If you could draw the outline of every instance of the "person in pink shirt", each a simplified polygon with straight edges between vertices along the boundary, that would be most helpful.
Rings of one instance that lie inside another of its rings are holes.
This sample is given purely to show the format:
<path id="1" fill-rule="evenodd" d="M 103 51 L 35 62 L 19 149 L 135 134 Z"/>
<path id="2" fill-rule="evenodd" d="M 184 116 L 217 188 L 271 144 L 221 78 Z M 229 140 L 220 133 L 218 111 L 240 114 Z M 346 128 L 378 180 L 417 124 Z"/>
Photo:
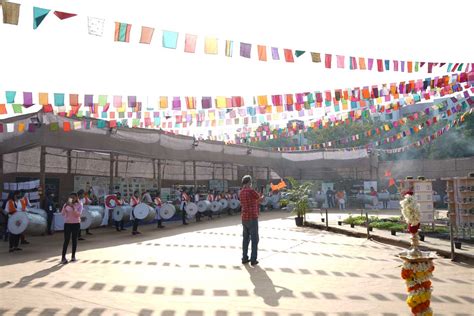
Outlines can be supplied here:
<path id="1" fill-rule="evenodd" d="M 62 253 L 62 257 L 61 264 L 67 264 L 66 254 L 70 239 L 72 238 L 72 251 L 71 262 L 76 262 L 75 252 L 76 254 L 77 243 L 80 227 L 81 215 L 83 207 L 78 198 L 78 195 L 74 192 L 69 195 L 68 201 L 64 205 L 61 212 L 64 218 L 64 241 Z"/>

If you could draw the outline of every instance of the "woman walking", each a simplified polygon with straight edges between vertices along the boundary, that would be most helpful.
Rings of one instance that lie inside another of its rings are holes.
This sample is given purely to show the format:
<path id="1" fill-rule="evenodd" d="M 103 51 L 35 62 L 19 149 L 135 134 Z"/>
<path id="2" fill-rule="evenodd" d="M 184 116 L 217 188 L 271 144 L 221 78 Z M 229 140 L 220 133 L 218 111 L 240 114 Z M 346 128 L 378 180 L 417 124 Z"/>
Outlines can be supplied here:
<path id="1" fill-rule="evenodd" d="M 80 223 L 81 215 L 83 207 L 78 199 L 78 195 L 74 192 L 69 195 L 68 200 L 62 209 L 62 214 L 64 218 L 64 241 L 62 253 L 62 257 L 61 264 L 67 264 L 66 254 L 70 239 L 72 238 L 72 248 L 71 263 L 76 261 L 75 253 L 76 255 L 77 242 L 80 229 Z"/>

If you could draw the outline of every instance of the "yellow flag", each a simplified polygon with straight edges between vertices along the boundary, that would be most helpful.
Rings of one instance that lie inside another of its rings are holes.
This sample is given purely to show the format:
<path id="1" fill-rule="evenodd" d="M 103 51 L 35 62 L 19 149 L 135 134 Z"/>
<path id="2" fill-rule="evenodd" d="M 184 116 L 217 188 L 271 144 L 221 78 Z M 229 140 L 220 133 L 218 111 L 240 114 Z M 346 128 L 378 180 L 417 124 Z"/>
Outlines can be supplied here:
<path id="1" fill-rule="evenodd" d="M 219 96 L 221 97 L 216 97 L 216 107 L 219 108 L 226 108 L 227 103 L 226 98 L 226 97 Z"/>
<path id="2" fill-rule="evenodd" d="M 218 54 L 218 42 L 217 38 L 210 37 L 206 37 L 205 40 L 205 53 L 208 54 Z"/>

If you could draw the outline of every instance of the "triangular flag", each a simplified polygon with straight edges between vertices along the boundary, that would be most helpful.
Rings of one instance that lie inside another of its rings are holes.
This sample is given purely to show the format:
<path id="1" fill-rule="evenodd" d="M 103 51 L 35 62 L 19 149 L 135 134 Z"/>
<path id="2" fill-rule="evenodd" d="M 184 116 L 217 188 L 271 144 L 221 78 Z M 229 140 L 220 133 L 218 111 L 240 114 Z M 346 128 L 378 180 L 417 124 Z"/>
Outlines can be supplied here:
<path id="1" fill-rule="evenodd" d="M 50 11 L 51 10 L 37 7 L 33 7 L 33 29 L 37 29 L 44 19 L 48 14 Z"/>
<path id="2" fill-rule="evenodd" d="M 78 14 L 69 13 L 58 11 L 54 11 L 54 14 L 61 20 L 67 19 L 73 17 L 77 15 Z"/>

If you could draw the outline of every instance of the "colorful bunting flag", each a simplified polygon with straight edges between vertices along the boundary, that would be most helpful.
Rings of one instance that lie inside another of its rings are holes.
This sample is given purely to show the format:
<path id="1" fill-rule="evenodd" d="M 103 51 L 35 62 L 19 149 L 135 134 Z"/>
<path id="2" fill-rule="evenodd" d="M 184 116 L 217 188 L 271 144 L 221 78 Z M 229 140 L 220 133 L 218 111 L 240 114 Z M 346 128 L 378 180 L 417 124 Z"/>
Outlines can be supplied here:
<path id="1" fill-rule="evenodd" d="M 284 54 L 286 63 L 287 62 L 292 62 L 290 63 L 294 62 L 294 60 L 293 53 L 291 49 L 284 49 Z"/>
<path id="2" fill-rule="evenodd" d="M 233 41 L 231 40 L 226 40 L 225 45 L 225 56 L 228 57 L 232 57 L 233 53 Z"/>
<path id="3" fill-rule="evenodd" d="M 274 47 L 271 48 L 272 55 L 272 59 L 275 60 L 280 60 L 278 48 Z"/>
<path id="4" fill-rule="evenodd" d="M 204 52 L 207 54 L 218 54 L 218 42 L 217 38 L 211 37 L 206 37 L 205 39 Z"/>
<path id="5" fill-rule="evenodd" d="M 3 1 L 2 7 L 3 11 L 3 23 L 5 24 L 18 25 L 20 9 L 20 4 L 11 2 Z"/>
<path id="6" fill-rule="evenodd" d="M 72 13 L 68 13 L 59 11 L 54 11 L 54 14 L 61 20 L 67 19 L 73 17 L 77 15 L 77 14 Z"/>
<path id="7" fill-rule="evenodd" d="M 345 68 L 345 56 L 340 55 L 336 55 L 337 59 L 337 68 Z"/>
<path id="8" fill-rule="evenodd" d="M 320 53 L 316 52 L 311 52 L 311 54 L 312 62 L 316 63 L 320 63 L 321 62 L 321 58 Z"/>
<path id="9" fill-rule="evenodd" d="M 332 55 L 330 54 L 325 54 L 325 68 L 331 68 L 332 60 Z"/>
<path id="10" fill-rule="evenodd" d="M 6 98 L 6 102 L 9 103 L 14 103 L 15 101 L 16 91 L 7 91 L 5 92 Z"/>
<path id="11" fill-rule="evenodd" d="M 298 58 L 304 54 L 305 52 L 306 51 L 299 50 L 295 50 L 295 56 Z"/>
<path id="12" fill-rule="evenodd" d="M 64 106 L 65 105 L 64 102 L 64 94 L 62 93 L 54 93 L 54 105 L 58 107 L 60 106 Z"/>
<path id="13" fill-rule="evenodd" d="M 185 47 L 184 51 L 187 53 L 195 53 L 195 52 L 197 37 L 196 35 L 188 34 L 186 34 L 185 37 Z"/>
<path id="14" fill-rule="evenodd" d="M 33 7 L 33 29 L 37 29 L 44 19 L 48 14 L 50 11 L 51 10 L 37 7 Z"/>
<path id="15" fill-rule="evenodd" d="M 176 49 L 177 45 L 178 38 L 179 34 L 178 32 L 170 31 L 163 30 L 162 41 L 162 45 L 164 48 L 175 49 Z"/>
<path id="16" fill-rule="evenodd" d="M 98 36 L 102 37 L 103 35 L 104 29 L 105 19 L 92 17 L 88 17 L 88 34 L 91 35 Z"/>
<path id="17" fill-rule="evenodd" d="M 145 44 L 149 44 L 151 43 L 154 32 L 154 28 L 150 27 L 142 26 L 140 41 L 140 43 Z"/>
<path id="18" fill-rule="evenodd" d="M 240 45 L 240 56 L 246 58 L 250 58 L 251 56 L 251 49 L 252 45 L 248 43 L 245 43 L 241 42 Z"/>
<path id="19" fill-rule="evenodd" d="M 115 29 L 114 40 L 117 42 L 125 42 L 129 43 L 130 39 L 131 24 L 123 23 L 119 22 L 115 22 Z"/>
<path id="20" fill-rule="evenodd" d="M 267 51 L 266 46 L 262 45 L 259 45 L 257 46 L 258 50 L 258 57 L 260 61 L 267 61 Z"/>

